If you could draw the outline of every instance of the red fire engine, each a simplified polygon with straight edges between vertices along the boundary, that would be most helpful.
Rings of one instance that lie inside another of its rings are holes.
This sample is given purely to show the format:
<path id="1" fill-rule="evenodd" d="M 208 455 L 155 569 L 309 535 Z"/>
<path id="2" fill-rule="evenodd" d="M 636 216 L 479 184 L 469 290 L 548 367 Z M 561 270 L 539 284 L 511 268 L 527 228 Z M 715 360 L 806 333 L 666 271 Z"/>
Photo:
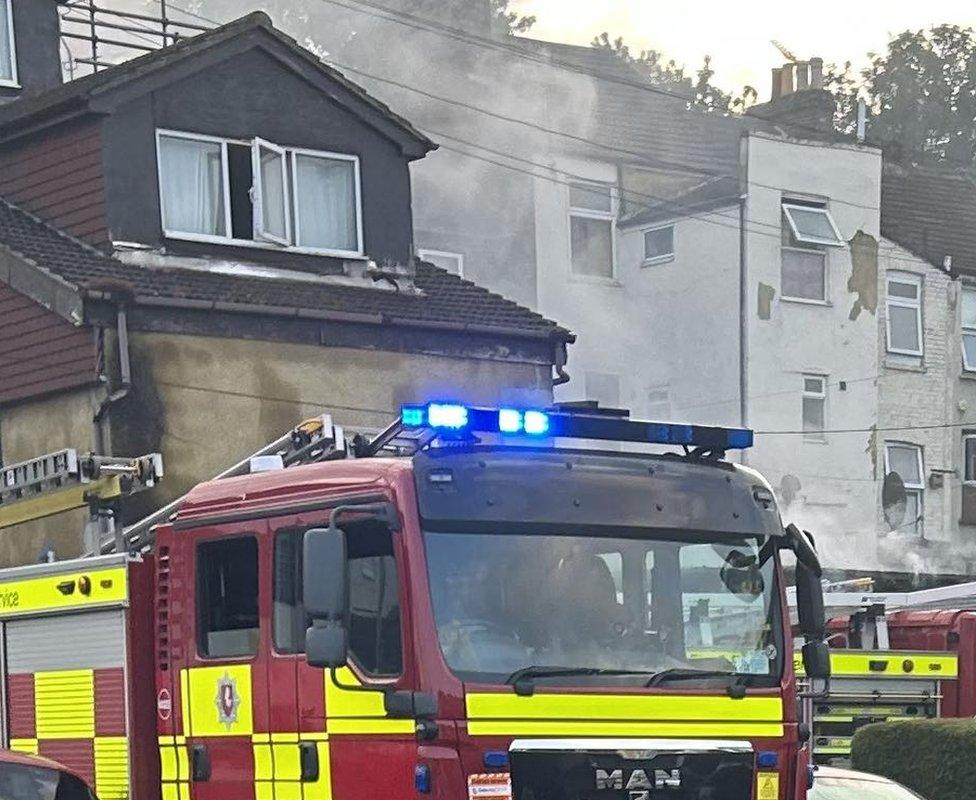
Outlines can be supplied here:
<path id="1" fill-rule="evenodd" d="M 725 451 L 751 446 L 750 431 L 635 421 L 591 408 L 489 409 L 434 403 L 405 407 L 400 420 L 374 438 L 348 438 L 328 420 L 298 429 L 288 445 L 262 457 L 252 473 L 195 487 L 149 538 L 127 530 L 129 552 L 0 571 L 0 627 L 3 639 L 3 742 L 12 748 L 52 756 L 90 779 L 100 797 L 175 800 L 358 800 L 365 798 L 660 800 L 803 800 L 807 777 L 780 550 L 794 550 L 807 674 L 825 678 L 828 671 L 818 559 L 807 536 L 792 526 L 784 530 L 769 485 L 756 472 L 724 460 Z M 677 446 L 682 452 L 663 455 L 625 452 L 639 443 Z M 567 448 L 574 439 L 617 442 L 615 451 Z"/>

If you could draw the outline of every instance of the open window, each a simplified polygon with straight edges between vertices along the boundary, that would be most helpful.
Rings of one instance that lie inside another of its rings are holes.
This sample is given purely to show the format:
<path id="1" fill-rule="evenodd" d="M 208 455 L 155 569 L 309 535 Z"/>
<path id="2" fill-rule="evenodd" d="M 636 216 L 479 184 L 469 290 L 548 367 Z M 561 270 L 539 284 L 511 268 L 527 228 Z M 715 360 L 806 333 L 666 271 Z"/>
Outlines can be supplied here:
<path id="1" fill-rule="evenodd" d="M 606 279 L 613 279 L 615 271 L 615 238 L 617 203 L 614 187 L 608 184 L 573 183 L 569 187 L 569 200 L 571 267 L 573 274 Z"/>
<path id="2" fill-rule="evenodd" d="M 925 487 L 923 453 L 921 447 L 912 443 L 896 442 L 888 442 L 885 446 L 885 473 L 898 473 L 906 491 L 904 521 L 896 528 L 900 532 L 919 536 L 923 535 L 924 499 Z"/>
<path id="3" fill-rule="evenodd" d="M 835 247 L 843 247 L 847 244 L 842 238 L 836 224 L 827 208 L 822 206 L 784 202 L 782 206 L 784 215 L 791 229 L 795 241 L 802 244 Z"/>
<path id="4" fill-rule="evenodd" d="M 290 241 L 290 211 L 288 199 L 286 153 L 284 149 L 257 137 L 252 147 L 253 188 L 251 195 L 253 210 L 253 230 L 256 239 L 262 239 L 283 245 L 288 245 Z"/>
<path id="5" fill-rule="evenodd" d="M 239 141 L 176 131 L 157 131 L 158 168 L 163 232 L 171 238 L 227 244 L 287 248 L 307 253 L 343 257 L 362 256 L 364 251 L 359 161 L 357 156 L 283 147 L 259 138 Z"/>
<path id="6" fill-rule="evenodd" d="M 11 0 L 0 0 L 0 86 L 16 86 L 18 81 L 13 23 L 12 4 Z"/>

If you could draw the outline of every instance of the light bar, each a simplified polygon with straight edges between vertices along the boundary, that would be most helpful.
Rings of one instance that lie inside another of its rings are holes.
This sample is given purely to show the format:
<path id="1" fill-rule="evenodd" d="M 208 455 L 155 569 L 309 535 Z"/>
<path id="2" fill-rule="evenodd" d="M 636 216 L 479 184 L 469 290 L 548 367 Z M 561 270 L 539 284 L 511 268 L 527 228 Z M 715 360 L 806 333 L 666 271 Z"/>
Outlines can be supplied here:
<path id="1" fill-rule="evenodd" d="M 494 433 L 535 437 L 554 437 L 678 445 L 718 450 L 745 449 L 753 446 L 753 431 L 746 429 L 714 427 L 672 423 L 635 421 L 625 417 L 559 410 L 500 408 L 480 408 L 451 403 L 431 403 L 424 405 L 406 405 L 401 408 L 401 423 L 407 429 L 430 429 L 447 433 Z"/>

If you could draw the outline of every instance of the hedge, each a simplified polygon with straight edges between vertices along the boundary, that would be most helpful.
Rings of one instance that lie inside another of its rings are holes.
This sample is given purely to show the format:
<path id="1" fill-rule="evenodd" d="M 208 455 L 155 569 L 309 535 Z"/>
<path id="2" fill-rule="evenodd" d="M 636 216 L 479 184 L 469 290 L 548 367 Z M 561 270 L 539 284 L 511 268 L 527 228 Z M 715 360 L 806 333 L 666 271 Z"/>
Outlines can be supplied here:
<path id="1" fill-rule="evenodd" d="M 870 724 L 858 730 L 853 738 L 851 756 L 853 769 L 882 775 L 909 787 L 928 800 L 972 800 L 976 795 L 976 719 L 943 719 L 939 720 L 901 720 Z"/>

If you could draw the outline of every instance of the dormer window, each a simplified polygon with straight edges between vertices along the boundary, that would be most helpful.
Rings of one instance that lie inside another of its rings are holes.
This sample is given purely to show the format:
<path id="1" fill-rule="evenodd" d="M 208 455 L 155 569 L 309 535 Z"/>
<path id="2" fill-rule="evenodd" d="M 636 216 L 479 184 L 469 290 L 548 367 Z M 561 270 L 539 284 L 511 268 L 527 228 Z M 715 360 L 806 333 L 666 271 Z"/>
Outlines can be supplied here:
<path id="1" fill-rule="evenodd" d="M 18 84 L 12 9 L 12 0 L 0 0 L 0 86 L 17 86 Z"/>
<path id="2" fill-rule="evenodd" d="M 359 162 L 356 156 L 284 147 L 262 139 L 243 141 L 170 131 L 156 133 L 163 232 L 169 238 L 250 246 L 260 246 L 341 257 L 363 255 Z"/>

